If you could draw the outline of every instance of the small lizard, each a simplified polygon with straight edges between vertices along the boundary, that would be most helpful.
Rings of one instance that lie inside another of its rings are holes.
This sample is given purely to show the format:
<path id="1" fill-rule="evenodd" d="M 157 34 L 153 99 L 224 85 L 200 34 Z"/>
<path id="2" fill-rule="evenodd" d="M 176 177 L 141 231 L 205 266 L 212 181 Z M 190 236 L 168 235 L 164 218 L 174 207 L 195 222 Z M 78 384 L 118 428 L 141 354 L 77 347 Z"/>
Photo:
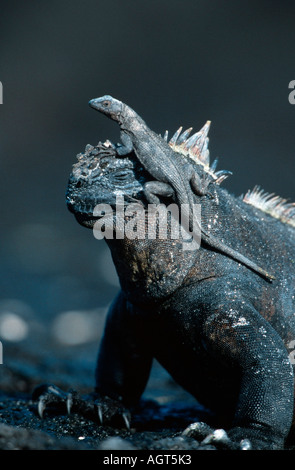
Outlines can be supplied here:
<path id="1" fill-rule="evenodd" d="M 201 235 L 201 239 L 210 247 L 232 258 L 253 270 L 263 277 L 270 281 L 274 279 L 272 275 L 252 261 L 203 229 L 193 213 L 194 194 L 199 197 L 212 196 L 208 189 L 210 182 L 209 177 L 201 178 L 190 163 L 182 158 L 180 154 L 173 151 L 167 142 L 149 128 L 141 117 L 130 107 L 109 95 L 98 98 L 89 101 L 90 106 L 115 121 L 119 123 L 121 131 L 120 136 L 123 145 L 118 146 L 116 150 L 119 156 L 124 156 L 134 151 L 141 164 L 156 181 L 146 182 L 144 192 L 149 203 L 159 204 L 159 195 L 169 197 L 174 192 L 177 202 L 182 209 L 188 208 L 188 213 L 184 215 L 182 222 L 187 221 L 186 227 L 196 238 L 196 227 Z M 183 139 L 188 136 L 184 132 Z M 190 144 L 193 145 L 193 138 Z"/>

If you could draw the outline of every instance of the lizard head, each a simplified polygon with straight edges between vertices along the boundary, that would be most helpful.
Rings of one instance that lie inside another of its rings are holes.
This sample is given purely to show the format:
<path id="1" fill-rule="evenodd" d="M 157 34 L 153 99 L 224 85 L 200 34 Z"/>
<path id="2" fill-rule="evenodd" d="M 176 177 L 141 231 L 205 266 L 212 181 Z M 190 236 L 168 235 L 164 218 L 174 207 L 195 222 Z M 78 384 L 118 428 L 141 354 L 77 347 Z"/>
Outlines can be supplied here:
<path id="1" fill-rule="evenodd" d="M 90 107 L 102 113 L 112 119 L 119 122 L 121 121 L 121 116 L 123 109 L 123 103 L 109 95 L 104 95 L 104 96 L 90 100 L 89 103 Z"/>
<path id="2" fill-rule="evenodd" d="M 96 204 L 107 204 L 115 208 L 117 196 L 123 196 L 126 204 L 130 201 L 139 201 L 143 196 L 142 190 L 146 178 L 144 170 L 140 167 L 136 159 L 132 154 L 123 158 L 119 158 L 116 152 L 115 146 L 108 141 L 104 143 L 99 143 L 95 146 L 87 145 L 85 151 L 77 156 L 78 162 L 74 164 L 69 180 L 66 196 L 67 207 L 75 216 L 78 222 L 85 227 L 92 228 L 97 218 L 93 215 Z"/>

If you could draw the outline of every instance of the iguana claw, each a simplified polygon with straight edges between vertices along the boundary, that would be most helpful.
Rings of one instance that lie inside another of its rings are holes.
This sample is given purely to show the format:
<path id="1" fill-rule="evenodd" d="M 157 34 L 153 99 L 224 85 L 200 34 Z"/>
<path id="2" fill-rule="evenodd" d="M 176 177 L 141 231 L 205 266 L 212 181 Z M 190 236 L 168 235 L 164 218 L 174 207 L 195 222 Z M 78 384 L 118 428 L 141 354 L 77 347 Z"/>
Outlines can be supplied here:
<path id="1" fill-rule="evenodd" d="M 69 393 L 67 397 L 66 404 L 68 414 L 71 414 L 71 409 L 73 405 L 73 398 L 72 393 Z"/>
<path id="2" fill-rule="evenodd" d="M 42 397 L 40 397 L 38 404 L 38 413 L 41 419 L 42 417 L 43 419 L 43 414 L 46 407 L 45 403 L 44 402 L 44 398 Z"/>
<path id="3" fill-rule="evenodd" d="M 103 417 L 102 406 L 100 405 L 97 406 L 98 411 L 98 415 L 100 423 L 103 424 Z"/>
<path id="4" fill-rule="evenodd" d="M 45 410 L 48 404 L 58 405 L 62 403 L 67 399 L 67 408 L 69 413 L 70 408 L 68 405 L 68 401 L 72 395 L 71 393 L 67 394 L 60 389 L 54 385 L 50 384 L 44 384 L 36 388 L 33 392 L 33 399 L 38 401 L 38 413 L 41 418 L 43 418 Z"/>
<path id="5" fill-rule="evenodd" d="M 116 423 L 120 427 L 123 419 L 124 424 L 127 430 L 130 430 L 131 415 L 128 409 L 119 401 L 106 396 L 99 396 L 94 402 L 97 409 L 97 414 L 99 418 L 100 424 Z"/>
<path id="6" fill-rule="evenodd" d="M 127 429 L 130 430 L 130 413 L 126 412 L 123 412 L 122 416 L 123 418 Z"/>
<path id="7" fill-rule="evenodd" d="M 122 428 L 122 419 L 127 430 L 130 430 L 131 415 L 128 409 L 119 401 L 108 397 L 100 396 L 96 393 L 85 398 L 81 397 L 75 390 L 70 390 L 69 392 L 65 392 L 54 385 L 50 384 L 45 384 L 36 388 L 33 393 L 33 399 L 38 401 L 37 407 L 39 418 L 43 418 L 45 409 L 52 406 L 67 410 L 69 416 L 73 410 L 77 413 L 95 420 L 97 423 L 97 417 L 100 425 L 109 424 L 107 423 L 113 422 Z"/>

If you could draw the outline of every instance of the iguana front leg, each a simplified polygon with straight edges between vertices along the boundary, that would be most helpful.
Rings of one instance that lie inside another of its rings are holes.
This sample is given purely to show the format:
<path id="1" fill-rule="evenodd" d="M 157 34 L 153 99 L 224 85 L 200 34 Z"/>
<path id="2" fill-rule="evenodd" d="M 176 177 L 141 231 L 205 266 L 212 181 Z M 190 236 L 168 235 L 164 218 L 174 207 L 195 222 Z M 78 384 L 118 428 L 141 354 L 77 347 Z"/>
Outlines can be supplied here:
<path id="1" fill-rule="evenodd" d="M 137 403 L 146 385 L 150 372 L 153 357 L 149 354 L 149 348 L 145 347 L 148 340 L 145 336 L 140 316 L 132 314 L 132 306 L 127 303 L 123 294 L 119 294 L 110 309 L 107 319 L 104 333 L 99 352 L 96 370 L 96 384 L 94 392 L 85 397 L 80 395 L 75 391 L 64 392 L 53 384 L 45 384 L 36 388 L 33 393 L 33 399 L 38 401 L 38 412 L 41 418 L 46 410 L 51 407 L 65 409 L 69 414 L 73 411 L 96 420 L 102 424 L 112 424 L 122 427 L 130 428 L 131 415 L 130 408 Z"/>
<path id="2" fill-rule="evenodd" d="M 151 356 L 149 343 L 150 339 L 147 336 L 146 328 L 139 312 L 135 311 L 135 307 L 126 300 L 124 295 L 120 293 L 110 309 L 106 322 L 103 338 L 101 342 L 98 357 L 96 371 L 96 385 L 95 390 L 102 396 L 107 396 L 122 403 L 127 407 L 136 404 L 142 394 L 147 382 L 150 372 L 153 357 Z"/>

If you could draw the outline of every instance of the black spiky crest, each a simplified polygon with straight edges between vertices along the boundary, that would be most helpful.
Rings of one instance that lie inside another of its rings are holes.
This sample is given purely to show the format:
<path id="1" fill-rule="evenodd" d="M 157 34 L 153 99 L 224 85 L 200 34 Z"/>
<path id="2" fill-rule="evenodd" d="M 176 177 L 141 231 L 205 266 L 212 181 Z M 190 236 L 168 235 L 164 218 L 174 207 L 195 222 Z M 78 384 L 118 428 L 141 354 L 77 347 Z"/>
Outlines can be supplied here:
<path id="1" fill-rule="evenodd" d="M 286 199 L 272 193 L 266 192 L 258 186 L 255 186 L 253 190 L 249 190 L 243 197 L 244 202 L 255 207 L 277 219 L 294 227 L 295 227 L 295 203 L 291 203 Z"/>

